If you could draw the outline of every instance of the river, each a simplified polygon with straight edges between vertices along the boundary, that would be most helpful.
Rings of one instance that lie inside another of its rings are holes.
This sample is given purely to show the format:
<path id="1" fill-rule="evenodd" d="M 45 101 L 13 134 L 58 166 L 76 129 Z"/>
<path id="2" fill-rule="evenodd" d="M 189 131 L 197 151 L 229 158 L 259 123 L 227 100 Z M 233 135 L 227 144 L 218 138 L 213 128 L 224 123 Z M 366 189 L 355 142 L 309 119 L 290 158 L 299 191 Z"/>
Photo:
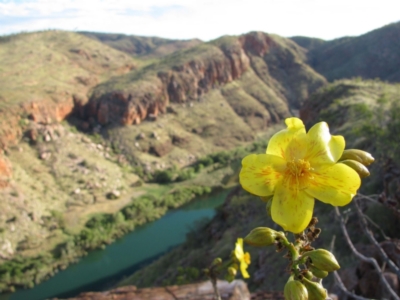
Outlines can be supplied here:
<path id="1" fill-rule="evenodd" d="M 84 291 L 91 291 L 102 290 L 128 275 L 150 263 L 169 250 L 184 242 L 186 235 L 197 222 L 205 218 L 212 218 L 215 214 L 215 208 L 222 204 L 229 191 L 225 190 L 212 195 L 194 200 L 178 209 L 170 211 L 158 220 L 137 228 L 133 231 L 102 250 L 93 251 L 83 258 L 76 264 L 70 266 L 65 270 L 58 273 L 50 279 L 30 289 L 18 291 L 12 294 L 0 296 L 0 300 L 41 300 L 54 297 L 72 297 Z"/>

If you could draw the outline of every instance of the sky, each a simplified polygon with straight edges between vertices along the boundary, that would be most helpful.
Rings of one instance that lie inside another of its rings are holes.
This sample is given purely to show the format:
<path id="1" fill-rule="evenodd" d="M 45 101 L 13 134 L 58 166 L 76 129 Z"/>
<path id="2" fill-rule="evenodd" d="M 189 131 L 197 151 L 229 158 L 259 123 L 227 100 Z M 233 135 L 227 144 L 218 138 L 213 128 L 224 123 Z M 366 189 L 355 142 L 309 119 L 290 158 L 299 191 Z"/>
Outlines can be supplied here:
<path id="1" fill-rule="evenodd" d="M 188 39 L 197 38 L 206 41 L 225 35 L 237 35 L 252 31 L 262 31 L 287 37 L 294 36 L 304 36 L 320 38 L 327 40 L 345 36 L 357 36 L 391 23 L 400 21 L 400 0 L 228 0 L 82 0 L 0 0 L 0 36 L 25 31 L 33 31 L 51 29 L 59 29 L 73 31 L 89 31 L 163 37 L 174 39 Z"/>

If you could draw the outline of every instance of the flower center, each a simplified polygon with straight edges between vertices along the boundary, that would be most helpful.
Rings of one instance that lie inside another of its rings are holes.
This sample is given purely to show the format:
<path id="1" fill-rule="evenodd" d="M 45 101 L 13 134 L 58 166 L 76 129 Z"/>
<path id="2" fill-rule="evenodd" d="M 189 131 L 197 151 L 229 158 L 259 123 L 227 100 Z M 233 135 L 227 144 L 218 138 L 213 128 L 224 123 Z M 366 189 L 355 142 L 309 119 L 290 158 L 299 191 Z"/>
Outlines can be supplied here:
<path id="1" fill-rule="evenodd" d="M 302 159 L 298 159 L 294 160 L 287 162 L 287 170 L 291 175 L 296 177 L 303 176 L 310 170 L 311 170 L 310 164 L 309 162 Z"/>
<path id="2" fill-rule="evenodd" d="M 309 162 L 305 160 L 301 159 L 294 159 L 292 160 L 287 162 L 285 176 L 289 184 L 291 189 L 301 190 L 302 189 L 306 188 L 308 185 L 308 181 L 311 177 L 311 173 L 312 169 Z"/>

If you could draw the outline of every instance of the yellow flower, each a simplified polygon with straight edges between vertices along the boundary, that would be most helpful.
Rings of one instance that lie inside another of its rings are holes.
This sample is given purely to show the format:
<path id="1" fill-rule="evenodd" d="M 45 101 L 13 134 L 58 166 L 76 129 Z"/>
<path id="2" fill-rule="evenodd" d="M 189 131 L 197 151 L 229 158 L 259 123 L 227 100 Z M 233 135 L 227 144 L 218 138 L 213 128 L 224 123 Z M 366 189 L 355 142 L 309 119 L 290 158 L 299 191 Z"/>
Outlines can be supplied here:
<path id="1" fill-rule="evenodd" d="M 248 266 L 251 262 L 250 255 L 248 252 L 244 253 L 243 246 L 243 240 L 242 238 L 238 238 L 236 243 L 235 245 L 235 249 L 233 252 L 234 259 L 240 264 L 240 270 L 242 274 L 243 278 L 248 278 L 250 277 L 247 271 Z"/>
<path id="2" fill-rule="evenodd" d="M 270 140 L 265 154 L 254 154 L 246 156 L 242 162 L 242 169 L 240 173 L 240 182 L 243 188 L 253 194 L 263 197 L 273 196 L 271 206 L 271 215 L 273 220 L 287 231 L 298 233 L 303 231 L 309 223 L 312 217 L 315 197 L 322 202 L 337 206 L 347 205 L 352 199 L 360 186 L 361 182 L 359 175 L 351 168 L 344 164 L 338 162 L 345 148 L 345 142 L 343 136 L 331 136 L 326 122 L 317 123 L 306 133 L 303 122 L 297 118 L 289 118 L 285 120 L 287 128 L 275 134 Z"/>

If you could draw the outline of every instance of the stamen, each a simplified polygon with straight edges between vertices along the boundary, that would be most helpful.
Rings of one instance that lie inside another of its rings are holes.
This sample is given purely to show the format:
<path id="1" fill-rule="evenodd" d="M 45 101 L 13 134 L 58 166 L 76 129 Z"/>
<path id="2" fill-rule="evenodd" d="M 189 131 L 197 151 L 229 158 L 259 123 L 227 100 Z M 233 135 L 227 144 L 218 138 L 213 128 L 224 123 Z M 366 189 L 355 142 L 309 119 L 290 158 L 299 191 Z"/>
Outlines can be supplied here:
<path id="1" fill-rule="evenodd" d="M 306 188 L 308 184 L 308 179 L 311 179 L 311 172 L 313 169 L 308 161 L 301 159 L 295 159 L 287 162 L 286 177 L 291 187 L 297 190 L 301 190 Z"/>

